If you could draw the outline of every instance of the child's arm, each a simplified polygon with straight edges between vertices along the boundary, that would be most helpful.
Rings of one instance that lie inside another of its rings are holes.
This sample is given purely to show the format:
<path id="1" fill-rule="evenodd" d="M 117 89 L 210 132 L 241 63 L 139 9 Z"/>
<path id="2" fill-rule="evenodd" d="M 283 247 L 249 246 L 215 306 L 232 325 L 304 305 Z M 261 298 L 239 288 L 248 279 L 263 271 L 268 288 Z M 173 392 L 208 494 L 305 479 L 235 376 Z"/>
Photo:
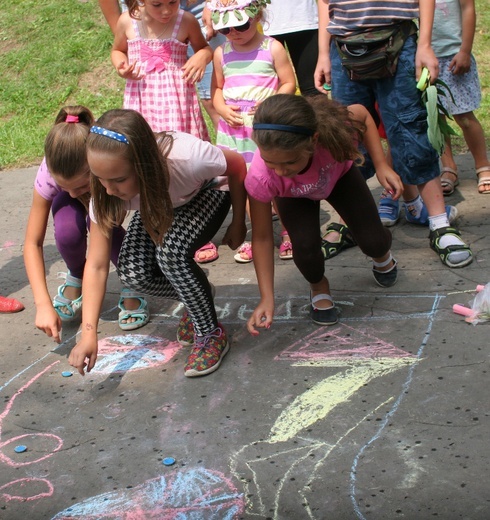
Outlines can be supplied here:
<path id="1" fill-rule="evenodd" d="M 50 211 L 52 205 L 51 201 L 46 200 L 34 189 L 33 199 L 27 225 L 24 246 L 24 261 L 27 274 L 34 298 L 34 302 L 36 306 L 35 326 L 57 342 L 61 342 L 60 334 L 62 327 L 61 320 L 53 306 L 52 300 L 47 287 L 45 267 L 43 252 L 43 247 Z"/>
<path id="2" fill-rule="evenodd" d="M 209 45 L 203 35 L 198 21 L 192 13 L 186 12 L 182 21 L 181 30 L 186 32 L 188 41 L 195 53 L 190 57 L 182 68 L 184 80 L 193 83 L 200 81 L 204 74 L 207 65 L 212 61 L 213 51 Z"/>
<path id="3" fill-rule="evenodd" d="M 331 35 L 326 29 L 329 23 L 329 4 L 328 0 L 318 0 L 318 7 L 319 29 L 318 38 L 319 54 L 314 76 L 315 86 L 317 90 L 323 94 L 327 94 L 327 91 L 322 87 L 325 83 L 329 85 L 331 84 L 331 74 L 330 49 Z"/>
<path id="4" fill-rule="evenodd" d="M 117 72 L 122 78 L 138 80 L 145 76 L 141 71 L 140 65 L 136 63 L 130 64 L 127 56 L 128 46 L 128 34 L 133 34 L 132 22 L 128 12 L 124 12 L 119 18 L 116 27 L 115 36 L 111 53 L 111 61 Z"/>
<path id="5" fill-rule="evenodd" d="M 461 75 L 469 72 L 471 65 L 471 55 L 476 27 L 476 16 L 474 0 L 459 0 L 461 9 L 462 25 L 462 43 L 459 51 L 450 62 L 449 69 L 454 75 Z"/>
<path id="6" fill-rule="evenodd" d="M 261 299 L 247 323 L 248 331 L 253 335 L 257 335 L 260 333 L 255 328 L 270 328 L 273 320 L 274 310 L 274 245 L 272 221 L 272 204 L 260 202 L 249 196 L 250 210 L 250 216 L 252 224 L 252 246 L 254 263 Z"/>
<path id="7" fill-rule="evenodd" d="M 296 90 L 296 79 L 294 71 L 284 46 L 278 41 L 274 40 L 271 49 L 275 69 L 279 80 L 279 88 L 276 94 L 294 94 Z"/>
<path id="8" fill-rule="evenodd" d="M 435 4 L 435 0 L 419 0 L 419 31 L 417 43 L 417 49 L 415 59 L 416 79 L 419 79 L 423 67 L 427 67 L 430 74 L 430 81 L 433 85 L 439 74 L 439 69 L 438 60 L 431 46 L 432 29 L 434 17 Z"/>
<path id="9" fill-rule="evenodd" d="M 223 72 L 221 63 L 223 50 L 221 45 L 214 51 L 213 62 L 213 72 L 211 90 L 212 103 L 215 109 L 220 116 L 230 127 L 243 126 L 243 119 L 240 114 L 240 107 L 236 105 L 226 105 L 223 94 L 224 80 Z"/>
<path id="10" fill-rule="evenodd" d="M 232 205 L 232 220 L 223 238 L 222 243 L 229 246 L 232 250 L 237 248 L 244 242 L 247 231 L 245 221 L 245 210 L 247 195 L 244 185 L 247 169 L 245 161 L 239 153 L 228 150 L 222 150 L 227 163 L 227 168 L 224 175 L 228 176 L 228 181 Z"/>
<path id="11" fill-rule="evenodd" d="M 387 162 L 385 153 L 382 147 L 378 130 L 374 121 L 367 109 L 362 105 L 355 104 L 348 107 L 353 118 L 363 123 L 366 127 L 363 139 L 363 143 L 373 162 L 378 180 L 383 187 L 389 192 L 394 200 L 397 200 L 401 195 L 403 191 L 403 184 L 397 173 L 391 168 Z"/>
<path id="12" fill-rule="evenodd" d="M 118 0 L 99 0 L 99 6 L 113 34 L 115 34 L 117 22 L 119 18 L 120 14 L 120 8 Z"/>
<path id="13" fill-rule="evenodd" d="M 88 373 L 96 363 L 98 347 L 97 328 L 106 289 L 106 284 L 109 271 L 109 267 L 112 237 L 107 237 L 103 235 L 99 227 L 95 222 L 91 221 L 90 232 L 90 239 L 86 263 L 84 271 L 82 290 L 84 297 L 82 312 L 81 335 L 80 339 L 70 353 L 69 362 L 83 377 L 85 368 Z"/>

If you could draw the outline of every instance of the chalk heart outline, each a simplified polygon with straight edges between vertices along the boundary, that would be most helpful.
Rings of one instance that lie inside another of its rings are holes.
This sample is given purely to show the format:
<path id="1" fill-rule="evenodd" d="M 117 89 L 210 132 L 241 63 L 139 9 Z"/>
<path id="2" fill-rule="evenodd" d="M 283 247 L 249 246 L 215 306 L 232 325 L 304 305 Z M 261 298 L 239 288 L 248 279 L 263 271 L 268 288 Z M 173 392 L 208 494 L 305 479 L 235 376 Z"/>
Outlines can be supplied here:
<path id="1" fill-rule="evenodd" d="M 177 341 L 171 341 L 162 337 L 147 335 L 130 334 L 107 337 L 99 341 L 99 356 L 96 364 L 91 373 L 94 374 L 104 374 L 125 373 L 131 371 L 137 371 L 152 368 L 156 368 L 168 363 L 182 347 Z"/>

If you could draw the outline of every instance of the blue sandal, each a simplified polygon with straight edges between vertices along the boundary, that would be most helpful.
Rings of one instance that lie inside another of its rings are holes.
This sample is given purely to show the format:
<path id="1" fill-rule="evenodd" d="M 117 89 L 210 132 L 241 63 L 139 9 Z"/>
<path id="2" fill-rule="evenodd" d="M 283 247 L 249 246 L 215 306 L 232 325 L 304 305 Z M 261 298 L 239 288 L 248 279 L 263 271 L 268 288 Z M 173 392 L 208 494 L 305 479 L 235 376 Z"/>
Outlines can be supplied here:
<path id="1" fill-rule="evenodd" d="M 122 288 L 121 295 L 118 304 L 120 311 L 118 318 L 118 323 L 120 328 L 125 331 L 138 329 L 138 328 L 142 327 L 148 323 L 150 316 L 147 302 L 141 295 L 127 288 Z M 124 306 L 124 300 L 130 298 L 138 299 L 140 303 L 139 308 L 132 310 L 126 309 Z M 135 321 L 131 322 L 126 321 L 131 318 L 135 319 Z"/>
<path id="2" fill-rule="evenodd" d="M 73 301 L 64 296 L 64 292 L 67 287 L 82 288 L 82 280 L 72 276 L 70 273 L 66 273 L 65 278 L 65 283 L 58 287 L 58 294 L 53 299 L 53 306 L 60 318 L 62 322 L 69 322 L 75 320 L 82 306 L 82 295 Z"/>

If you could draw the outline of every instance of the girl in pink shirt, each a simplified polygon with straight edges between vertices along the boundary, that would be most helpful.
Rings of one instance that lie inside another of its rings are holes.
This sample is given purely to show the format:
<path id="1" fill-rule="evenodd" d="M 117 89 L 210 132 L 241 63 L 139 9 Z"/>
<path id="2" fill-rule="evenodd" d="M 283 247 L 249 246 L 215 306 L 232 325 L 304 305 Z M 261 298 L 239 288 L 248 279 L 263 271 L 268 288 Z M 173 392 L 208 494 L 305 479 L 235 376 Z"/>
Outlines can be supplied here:
<path id="1" fill-rule="evenodd" d="M 399 177 L 387 164 L 375 123 L 365 108 L 361 105 L 341 106 L 323 97 L 307 98 L 285 94 L 279 94 L 265 100 L 256 110 L 252 137 L 258 146 L 245 181 L 250 202 L 252 226 L 252 244 L 261 300 L 248 322 L 248 329 L 253 335 L 258 334 L 256 328 L 270 328 L 274 312 L 274 292 L 273 231 L 271 219 L 271 201 L 275 201 L 282 222 L 290 234 L 294 252 L 293 261 L 310 285 L 311 304 L 310 315 L 314 322 L 321 325 L 334 325 L 337 321 L 337 312 L 330 293 L 329 282 L 325 276 L 319 216 L 320 200 L 327 200 L 345 221 L 362 251 L 373 259 L 373 272 L 376 282 L 383 287 L 395 285 L 397 278 L 396 262 L 390 252 L 391 234 L 381 223 L 371 192 L 355 163 L 363 158 L 356 147 L 361 140 L 373 159 L 379 182 L 397 198 L 401 195 L 403 186 Z"/>

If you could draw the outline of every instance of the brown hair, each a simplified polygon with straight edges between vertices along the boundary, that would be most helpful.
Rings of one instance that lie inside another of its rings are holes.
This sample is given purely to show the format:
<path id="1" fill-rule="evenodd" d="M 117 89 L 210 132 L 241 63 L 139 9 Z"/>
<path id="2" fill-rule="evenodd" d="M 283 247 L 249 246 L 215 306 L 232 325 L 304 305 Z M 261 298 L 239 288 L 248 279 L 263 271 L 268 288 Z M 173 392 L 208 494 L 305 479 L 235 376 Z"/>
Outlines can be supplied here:
<path id="1" fill-rule="evenodd" d="M 86 142 L 89 131 L 94 122 L 94 118 L 92 112 L 87 108 L 83 106 L 67 106 L 62 108 L 56 117 L 54 125 L 46 137 L 44 145 L 45 156 L 48 169 L 51 173 L 59 176 L 64 179 L 68 180 L 84 172 L 89 170 L 86 155 Z M 87 206 L 90 195 L 87 193 L 78 198 Z M 76 122 L 67 122 L 68 115 Z"/>
<path id="2" fill-rule="evenodd" d="M 173 221 L 173 208 L 169 193 L 169 171 L 166 158 L 172 146 L 173 140 L 172 136 L 163 132 L 155 135 L 142 115 L 134 110 L 122 109 L 116 109 L 105 112 L 98 120 L 96 125 L 123 135 L 129 143 L 119 141 L 103 135 L 91 133 L 87 140 L 87 149 L 121 156 L 133 165 L 138 180 L 140 199 L 140 213 L 144 227 L 155 243 L 161 243 L 165 233 Z M 122 223 L 126 214 L 125 201 L 108 194 L 102 185 L 95 177 L 91 175 L 91 190 L 94 206 L 95 217 L 104 234 L 108 235 L 111 228 Z"/>
<path id="3" fill-rule="evenodd" d="M 362 162 L 363 156 L 358 150 L 357 144 L 362 141 L 365 125 L 351 118 L 348 108 L 337 103 L 324 96 L 303 97 L 292 94 L 277 94 L 266 99 L 258 106 L 254 118 L 254 123 L 278 124 L 303 127 L 311 131 L 312 135 L 318 132 L 318 143 L 324 148 L 329 150 L 335 160 L 339 162 L 354 160 Z M 252 137 L 258 146 L 269 149 L 295 150 L 299 148 L 304 149 L 310 153 L 314 152 L 314 142 L 312 136 L 282 131 L 261 129 L 253 131 Z"/>

